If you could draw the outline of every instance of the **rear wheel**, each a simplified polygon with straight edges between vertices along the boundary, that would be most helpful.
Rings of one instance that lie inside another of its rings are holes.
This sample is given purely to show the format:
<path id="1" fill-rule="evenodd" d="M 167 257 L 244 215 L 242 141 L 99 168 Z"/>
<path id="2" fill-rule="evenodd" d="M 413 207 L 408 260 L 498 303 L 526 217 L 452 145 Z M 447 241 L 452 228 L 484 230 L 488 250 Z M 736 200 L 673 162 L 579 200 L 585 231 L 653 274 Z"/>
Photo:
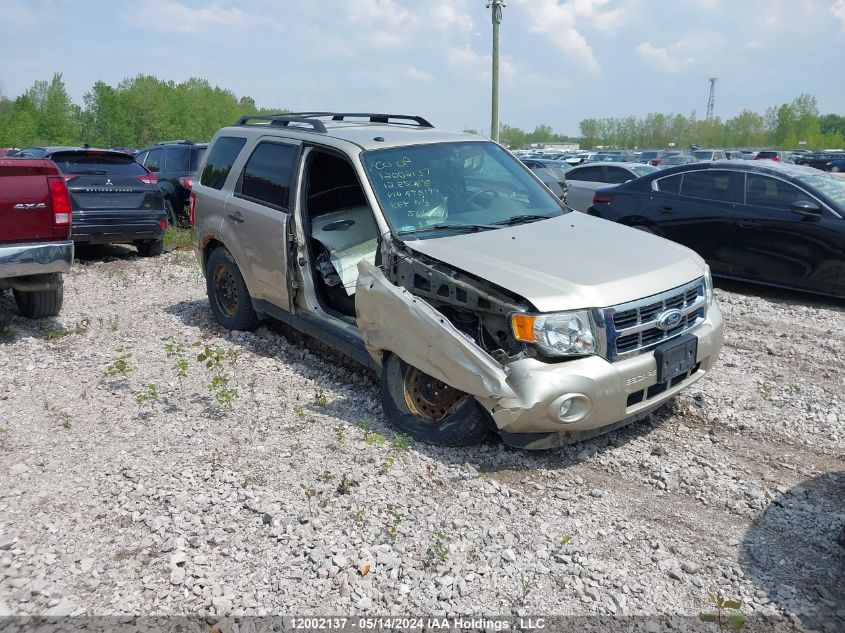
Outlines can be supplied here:
<path id="1" fill-rule="evenodd" d="M 831 172 L 836 173 L 840 172 L 840 167 L 839 167 L 835 165 L 831 167 Z"/>
<path id="2" fill-rule="evenodd" d="M 209 257 L 206 266 L 207 293 L 212 313 L 216 321 L 228 329 L 237 330 L 253 330 L 258 324 L 258 317 L 253 307 L 247 287 L 239 270 L 229 252 L 224 248 L 216 248 Z"/>
<path id="3" fill-rule="evenodd" d="M 163 251 L 163 238 L 162 240 L 142 241 L 135 242 L 138 253 L 141 257 L 152 257 L 161 255 Z"/>
<path id="4" fill-rule="evenodd" d="M 421 441 L 444 446 L 460 446 L 481 443 L 491 434 L 492 422 L 487 413 L 473 397 L 448 385 L 409 365 L 391 353 L 385 360 L 382 371 L 381 394 L 385 416 L 393 426 Z"/>
<path id="5" fill-rule="evenodd" d="M 14 290 L 13 292 L 17 306 L 22 316 L 33 319 L 39 319 L 51 316 L 55 316 L 59 314 L 63 303 L 63 286 L 49 290 L 27 291 Z"/>

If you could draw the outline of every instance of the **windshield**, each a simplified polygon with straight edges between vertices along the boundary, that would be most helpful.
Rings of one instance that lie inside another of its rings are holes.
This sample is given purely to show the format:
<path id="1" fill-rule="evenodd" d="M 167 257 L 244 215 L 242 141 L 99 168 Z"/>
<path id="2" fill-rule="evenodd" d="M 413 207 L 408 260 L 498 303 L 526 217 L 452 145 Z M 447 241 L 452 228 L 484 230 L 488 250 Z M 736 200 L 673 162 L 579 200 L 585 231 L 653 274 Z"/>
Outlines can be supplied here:
<path id="1" fill-rule="evenodd" d="M 828 174 L 819 173 L 796 176 L 797 180 L 819 192 L 835 204 L 840 213 L 845 212 L 845 180 L 839 178 Z"/>
<path id="2" fill-rule="evenodd" d="M 631 170 L 635 172 L 639 176 L 644 176 L 660 170 L 656 167 L 652 166 L 643 164 L 644 165 L 632 165 Z"/>
<path id="3" fill-rule="evenodd" d="M 363 154 L 363 162 L 386 218 L 393 229 L 398 235 L 416 233 L 415 237 L 427 238 L 441 236 L 448 230 L 459 231 L 463 226 L 487 230 L 503 225 L 557 216 L 566 212 L 559 200 L 537 181 L 523 165 L 508 152 L 492 142 L 457 142 L 368 151 Z"/>

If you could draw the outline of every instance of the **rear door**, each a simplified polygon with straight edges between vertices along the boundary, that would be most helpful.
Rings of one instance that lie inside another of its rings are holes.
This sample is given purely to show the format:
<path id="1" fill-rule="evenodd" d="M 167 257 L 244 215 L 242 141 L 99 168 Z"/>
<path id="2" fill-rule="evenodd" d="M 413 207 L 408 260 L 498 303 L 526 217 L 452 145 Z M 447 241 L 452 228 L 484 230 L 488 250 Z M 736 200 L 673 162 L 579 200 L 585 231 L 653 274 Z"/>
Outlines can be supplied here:
<path id="1" fill-rule="evenodd" d="M 756 173 L 745 174 L 743 205 L 739 205 L 739 212 L 728 242 L 732 269 L 737 277 L 826 293 L 836 293 L 845 247 L 845 232 L 842 219 L 837 217 L 819 200 L 804 190 L 782 179 Z M 820 217 L 808 217 L 791 212 L 790 206 L 797 201 L 811 201 L 823 209 Z"/>
<path id="2" fill-rule="evenodd" d="M 241 271 L 251 279 L 250 291 L 254 298 L 265 300 L 288 311 L 293 309 L 288 267 L 293 175 L 300 156 L 301 144 L 298 140 L 267 137 L 258 139 L 240 170 L 233 194 L 226 199 L 223 220 L 224 243 L 237 243 L 241 253 L 235 256 Z"/>
<path id="3" fill-rule="evenodd" d="M 99 217 L 110 216 L 118 217 L 122 214 L 141 211 L 161 211 L 163 207 L 162 193 L 156 185 L 150 184 L 148 172 L 130 156 L 124 153 L 89 150 L 55 152 L 51 157 L 66 179 L 71 199 L 74 219 L 94 215 Z"/>
<path id="4" fill-rule="evenodd" d="M 738 191 L 738 172 L 716 169 L 699 169 L 674 174 L 654 181 L 654 192 L 647 215 L 659 228 L 662 236 L 693 249 L 711 265 L 713 272 L 727 274 L 729 270 L 724 246 L 735 221 Z"/>
<path id="5" fill-rule="evenodd" d="M 48 187 L 46 163 L 41 159 L 0 159 L 0 242 L 36 241 L 46 239 L 54 239 L 53 218 Z"/>

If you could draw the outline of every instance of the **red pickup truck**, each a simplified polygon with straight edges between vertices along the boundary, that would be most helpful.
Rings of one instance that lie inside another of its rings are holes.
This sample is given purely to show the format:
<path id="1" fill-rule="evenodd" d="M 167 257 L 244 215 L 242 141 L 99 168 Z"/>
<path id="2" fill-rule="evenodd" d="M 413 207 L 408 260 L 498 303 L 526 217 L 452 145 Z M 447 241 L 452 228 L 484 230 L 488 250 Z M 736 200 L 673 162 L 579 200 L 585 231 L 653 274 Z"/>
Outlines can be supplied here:
<path id="1" fill-rule="evenodd" d="M 63 274 L 69 270 L 73 260 L 74 246 L 70 238 L 71 228 L 71 203 L 65 179 L 55 164 L 51 160 L 28 158 L 0 158 L 0 291 L 12 289 L 20 314 L 30 318 L 42 318 L 59 314 L 63 299 Z"/>

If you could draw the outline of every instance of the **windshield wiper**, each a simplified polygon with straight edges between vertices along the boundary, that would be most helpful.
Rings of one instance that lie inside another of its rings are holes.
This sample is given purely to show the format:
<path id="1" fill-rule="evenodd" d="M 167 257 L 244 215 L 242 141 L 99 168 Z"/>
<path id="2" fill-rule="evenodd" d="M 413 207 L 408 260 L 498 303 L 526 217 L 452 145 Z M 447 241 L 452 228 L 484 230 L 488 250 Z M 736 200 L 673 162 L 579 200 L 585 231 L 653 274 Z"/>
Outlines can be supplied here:
<path id="1" fill-rule="evenodd" d="M 501 228 L 498 223 L 494 224 L 476 224 L 454 223 L 443 223 L 443 224 L 398 231 L 398 235 L 405 235 L 423 232 L 442 230 L 469 231 L 474 232 Z"/>
<path id="2" fill-rule="evenodd" d="M 532 222 L 550 218 L 555 216 L 532 214 L 524 214 L 510 217 L 510 218 L 496 222 L 494 224 L 501 226 L 509 226 Z"/>

